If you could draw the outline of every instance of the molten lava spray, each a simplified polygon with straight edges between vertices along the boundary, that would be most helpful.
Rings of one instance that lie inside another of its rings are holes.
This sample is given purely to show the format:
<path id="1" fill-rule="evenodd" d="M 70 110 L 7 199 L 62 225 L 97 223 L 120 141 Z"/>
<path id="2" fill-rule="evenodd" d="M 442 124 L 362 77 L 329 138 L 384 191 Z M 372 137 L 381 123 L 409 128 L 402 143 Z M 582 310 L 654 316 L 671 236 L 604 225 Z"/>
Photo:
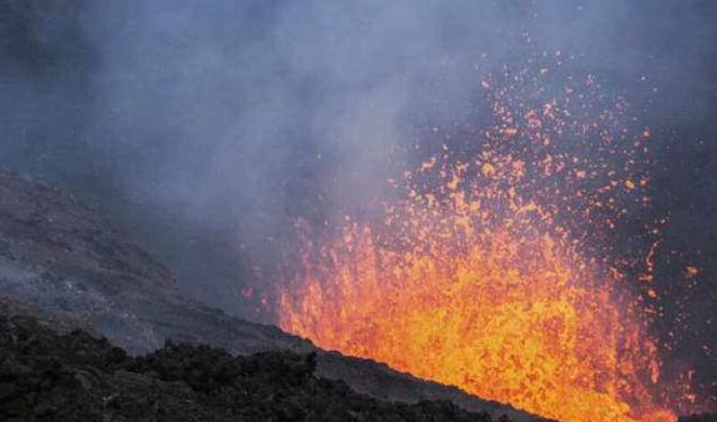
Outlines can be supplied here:
<path id="1" fill-rule="evenodd" d="M 507 403 L 533 413 L 567 422 L 675 421 L 675 414 L 660 404 L 661 363 L 657 344 L 649 332 L 644 304 L 633 296 L 628 276 L 608 259 L 609 238 L 619 229 L 621 218 L 649 204 L 643 192 L 649 180 L 641 169 L 651 134 L 646 128 L 630 129 L 631 121 L 624 116 L 625 101 L 604 94 L 593 77 L 569 78 L 564 85 L 543 84 L 549 70 L 510 72 L 508 67 L 503 75 L 481 83 L 492 103 L 493 124 L 470 133 L 475 152 L 453 151 L 447 140 L 428 160 L 392 182 L 402 199 L 385 204 L 382 217 L 364 222 L 347 218 L 339 236 L 322 242 L 305 233 L 299 273 L 280 293 L 280 325 L 288 331 L 309 338 L 322 348 L 384 362 L 398 370 L 461 388 L 480 397 Z M 640 279 L 652 293 L 650 273 Z"/>

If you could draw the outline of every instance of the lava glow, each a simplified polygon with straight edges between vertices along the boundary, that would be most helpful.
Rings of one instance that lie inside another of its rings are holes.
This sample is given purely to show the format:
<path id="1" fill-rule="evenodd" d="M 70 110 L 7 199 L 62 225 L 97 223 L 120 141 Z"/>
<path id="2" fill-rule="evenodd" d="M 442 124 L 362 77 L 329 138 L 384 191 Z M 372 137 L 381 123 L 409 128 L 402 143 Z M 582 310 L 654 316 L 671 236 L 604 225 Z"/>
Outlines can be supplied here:
<path id="1" fill-rule="evenodd" d="M 417 167 L 391 182 L 402 198 L 385 204 L 380 218 L 361 220 L 347 219 L 339 234 L 326 241 L 305 233 L 298 276 L 285 285 L 280 296 L 280 325 L 286 330 L 310 339 L 322 348 L 379 361 L 416 376 L 459 387 L 478 396 L 510 404 L 525 411 L 566 422 L 642 421 L 659 422 L 676 420 L 675 414 L 661 403 L 664 392 L 658 343 L 650 336 L 647 306 L 635 292 L 653 292 L 649 271 L 634 279 L 610 260 L 609 246 L 624 217 L 650 205 L 644 191 L 649 179 L 642 170 L 651 137 L 647 128 L 630 129 L 622 99 L 603 95 L 594 78 L 570 78 L 560 87 L 542 88 L 548 71 L 509 73 L 479 83 L 491 102 L 492 124 L 471 132 L 472 152 L 455 151 L 448 140 Z"/>

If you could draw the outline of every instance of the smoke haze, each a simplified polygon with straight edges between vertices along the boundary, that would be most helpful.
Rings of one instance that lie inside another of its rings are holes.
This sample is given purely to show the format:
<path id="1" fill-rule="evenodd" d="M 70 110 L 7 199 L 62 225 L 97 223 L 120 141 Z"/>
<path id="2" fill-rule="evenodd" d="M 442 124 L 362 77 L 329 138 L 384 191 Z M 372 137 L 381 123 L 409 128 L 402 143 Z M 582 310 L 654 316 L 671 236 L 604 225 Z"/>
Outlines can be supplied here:
<path id="1" fill-rule="evenodd" d="M 666 230 L 665 255 L 676 249 L 692 264 L 717 271 L 716 178 L 711 170 L 717 164 L 715 115 L 717 100 L 717 3 L 709 1 L 444 1 L 402 1 L 365 0 L 352 2 L 257 0 L 32 1 L 0 0 L 0 166 L 67 188 L 111 218 L 177 271 L 182 288 L 194 296 L 238 315 L 260 318 L 243 295 L 247 288 L 266 289 L 283 248 L 290 239 L 292 219 L 300 216 L 317 224 L 343 216 L 344 211 L 365 212 L 370 198 L 384 195 L 384 179 L 413 158 L 410 145 L 420 157 L 422 131 L 472 118 L 470 105 L 485 74 L 498 71 L 503 64 L 523 63 L 533 55 L 562 53 L 568 73 L 599 75 L 608 90 L 625 93 L 643 124 L 655 128 L 658 156 L 653 187 L 656 213 L 669 213 L 672 223 Z M 701 327 L 695 338 L 714 332 L 715 310 L 717 282 L 706 275 L 690 303 L 692 323 Z"/>

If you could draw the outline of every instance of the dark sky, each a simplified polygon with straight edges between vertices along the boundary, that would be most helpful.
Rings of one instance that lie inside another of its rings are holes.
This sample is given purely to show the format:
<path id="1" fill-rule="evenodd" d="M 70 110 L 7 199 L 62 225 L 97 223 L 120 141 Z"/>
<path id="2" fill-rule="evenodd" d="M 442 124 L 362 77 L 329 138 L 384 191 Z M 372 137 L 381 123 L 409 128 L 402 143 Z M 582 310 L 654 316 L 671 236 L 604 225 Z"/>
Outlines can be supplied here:
<path id="1" fill-rule="evenodd" d="M 346 1 L 216 0 L 0 0 L 0 166 L 68 189 L 116 222 L 178 273 L 182 287 L 192 295 L 235 314 L 257 317 L 239 295 L 244 286 L 265 287 L 273 278 L 277 259 L 290 238 L 291 219 L 301 215 L 313 221 L 336 218 L 337 210 L 356 210 L 378 193 L 394 163 L 412 159 L 396 153 L 397 147 L 412 142 L 415 127 L 470 117 L 467 106 L 482 75 L 537 52 L 559 50 L 576 57 L 574 73 L 596 73 L 610 90 L 625 93 L 646 125 L 654 128 L 657 156 L 652 187 L 655 215 L 669 214 L 670 222 L 658 252 L 657 268 L 668 297 L 665 332 L 674 324 L 674 314 L 688 312 L 683 355 L 693 354 L 697 343 L 708 341 L 717 355 L 717 140 L 717 1 L 498 1 L 438 0 L 386 2 L 381 0 Z M 672 284 L 686 264 L 702 267 L 697 287 Z"/>

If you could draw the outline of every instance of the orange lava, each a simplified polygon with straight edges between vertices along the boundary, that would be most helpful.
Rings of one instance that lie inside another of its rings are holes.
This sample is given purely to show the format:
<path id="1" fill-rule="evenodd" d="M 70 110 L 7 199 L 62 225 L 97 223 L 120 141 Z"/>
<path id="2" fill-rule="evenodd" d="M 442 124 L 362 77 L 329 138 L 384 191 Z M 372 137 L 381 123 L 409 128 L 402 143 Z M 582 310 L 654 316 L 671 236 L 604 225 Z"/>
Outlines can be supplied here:
<path id="1" fill-rule="evenodd" d="M 647 179 L 636 166 L 636 154 L 644 150 L 649 131 L 641 127 L 634 138 L 621 129 L 613 130 L 616 119 L 612 108 L 601 109 L 596 119 L 585 119 L 569 108 L 585 109 L 585 92 L 596 82 L 590 77 L 563 90 L 574 97 L 545 99 L 546 95 L 519 96 L 544 74 L 506 77 L 510 84 L 494 80 L 481 83 L 493 102 L 494 125 L 478 133 L 482 143 L 478 153 L 468 158 L 453 153 L 447 145 L 395 184 L 402 198 L 387 204 L 381 218 L 347 222 L 329 241 L 305 234 L 299 274 L 281 290 L 278 316 L 282 329 L 313 340 L 319 347 L 386 363 L 397 370 L 461 388 L 480 397 L 506 403 L 538 415 L 567 422 L 674 422 L 677 416 L 658 402 L 661 371 L 658 345 L 649 333 L 644 308 L 624 286 L 630 281 L 597 253 L 599 241 L 610 234 L 621 217 L 647 202 L 641 195 Z"/>
<path id="2" fill-rule="evenodd" d="M 650 386 L 660 378 L 655 345 L 630 313 L 616 305 L 609 290 L 587 285 L 592 273 L 589 265 L 578 264 L 562 244 L 550 236 L 516 239 L 509 230 L 491 231 L 489 244 L 478 244 L 460 255 L 449 249 L 440 250 L 439 242 L 428 247 L 430 251 L 401 254 L 376 246 L 369 228 L 353 227 L 343 240 L 328 250 L 330 265 L 316 268 L 308 261 L 300 300 L 283 297 L 281 325 L 286 330 L 310 338 L 320 347 L 388 363 L 391 367 L 424 378 L 455 385 L 481 397 L 508 403 L 530 412 L 564 421 L 674 421 L 675 415 L 656 406 L 650 397 Z"/>

